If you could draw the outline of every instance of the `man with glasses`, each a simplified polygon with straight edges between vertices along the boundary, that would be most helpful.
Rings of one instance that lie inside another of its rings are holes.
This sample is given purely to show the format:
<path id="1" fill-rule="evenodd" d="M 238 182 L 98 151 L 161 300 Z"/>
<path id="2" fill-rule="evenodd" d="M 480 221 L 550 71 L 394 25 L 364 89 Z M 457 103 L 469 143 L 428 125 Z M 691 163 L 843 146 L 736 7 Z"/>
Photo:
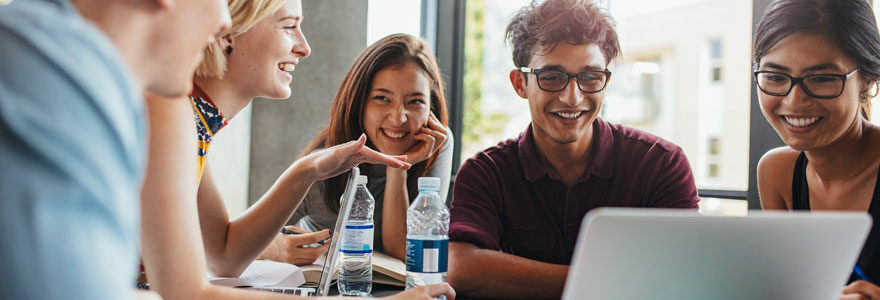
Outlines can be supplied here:
<path id="1" fill-rule="evenodd" d="M 583 216 L 591 209 L 602 206 L 696 208 L 698 199 L 693 177 L 687 158 L 678 146 L 647 133 L 620 125 L 607 123 L 598 117 L 611 72 L 606 68 L 620 50 L 612 19 L 587 0 L 549 0 L 542 3 L 533 3 L 514 16 L 506 30 L 506 37 L 513 47 L 513 59 L 517 68 L 510 72 L 510 81 L 517 94 L 528 101 L 532 124 L 517 138 L 505 141 L 479 153 L 463 164 L 455 181 L 451 212 L 448 280 L 460 295 L 497 298 L 560 298 Z"/>

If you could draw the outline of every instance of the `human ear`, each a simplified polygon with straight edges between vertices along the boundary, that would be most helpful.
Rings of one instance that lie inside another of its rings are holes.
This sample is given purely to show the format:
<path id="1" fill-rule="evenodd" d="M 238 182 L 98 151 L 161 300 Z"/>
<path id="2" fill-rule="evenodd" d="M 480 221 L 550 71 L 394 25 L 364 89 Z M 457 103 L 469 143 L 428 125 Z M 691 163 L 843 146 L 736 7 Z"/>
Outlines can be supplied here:
<path id="1" fill-rule="evenodd" d="M 524 87 L 526 78 L 522 72 L 516 69 L 510 70 L 509 77 L 510 81 L 517 95 L 524 99 L 527 99 L 527 95 Z"/>

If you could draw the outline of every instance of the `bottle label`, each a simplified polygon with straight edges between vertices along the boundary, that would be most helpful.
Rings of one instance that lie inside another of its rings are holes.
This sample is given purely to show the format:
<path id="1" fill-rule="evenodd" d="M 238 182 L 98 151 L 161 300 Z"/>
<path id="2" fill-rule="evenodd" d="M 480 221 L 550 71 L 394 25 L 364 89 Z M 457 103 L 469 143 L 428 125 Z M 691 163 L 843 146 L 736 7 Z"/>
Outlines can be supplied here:
<path id="1" fill-rule="evenodd" d="M 443 273 L 447 272 L 448 254 L 448 239 L 440 240 L 425 240 L 407 239 L 406 248 L 406 264 L 408 272 L 429 273 Z"/>
<path id="2" fill-rule="evenodd" d="M 343 231 L 343 235 L 340 244 L 340 253 L 359 254 L 363 254 L 372 253 L 374 224 L 365 224 L 363 225 L 346 225 Z"/>

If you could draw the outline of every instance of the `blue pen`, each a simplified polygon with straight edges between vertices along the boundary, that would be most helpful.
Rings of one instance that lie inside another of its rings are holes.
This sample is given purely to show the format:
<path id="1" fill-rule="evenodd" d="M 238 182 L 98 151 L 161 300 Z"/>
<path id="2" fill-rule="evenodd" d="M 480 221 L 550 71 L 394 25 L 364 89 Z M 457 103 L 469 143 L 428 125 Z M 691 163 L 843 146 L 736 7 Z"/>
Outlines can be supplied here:
<path id="1" fill-rule="evenodd" d="M 869 283 L 874 284 L 864 273 L 862 269 L 857 265 L 855 265 L 853 270 L 860 279 Z"/>
<path id="2" fill-rule="evenodd" d="M 280 232 L 283 234 L 290 234 L 294 235 L 303 234 L 301 233 L 296 231 L 290 230 L 286 228 L 282 227 Z M 309 246 L 317 247 L 319 245 L 324 245 L 326 241 L 322 240 L 317 243 Z"/>

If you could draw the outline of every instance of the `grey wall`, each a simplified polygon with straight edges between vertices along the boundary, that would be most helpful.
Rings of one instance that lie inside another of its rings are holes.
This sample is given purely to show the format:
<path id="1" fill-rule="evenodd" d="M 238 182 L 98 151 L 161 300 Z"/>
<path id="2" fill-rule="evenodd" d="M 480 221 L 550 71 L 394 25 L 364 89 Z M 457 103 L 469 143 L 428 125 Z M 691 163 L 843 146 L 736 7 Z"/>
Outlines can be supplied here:
<path id="1" fill-rule="evenodd" d="M 756 85 L 753 77 L 751 87 L 751 98 L 750 113 L 749 178 L 748 195 L 749 209 L 761 209 L 757 185 L 757 165 L 762 155 L 771 149 L 785 145 L 773 128 L 765 119 L 760 109 L 760 103 L 758 102 Z M 754 32 L 764 13 L 765 9 L 769 4 L 771 0 L 753 0 L 753 24 L 752 31 L 754 37 Z"/>
<path id="2" fill-rule="evenodd" d="M 294 79 L 292 83 L 293 93 L 288 100 L 278 100 L 256 99 L 253 104 L 251 134 L 249 199 L 248 204 L 254 203 L 268 190 L 278 177 L 294 160 L 298 154 L 327 122 L 330 106 L 337 88 L 349 66 L 366 45 L 367 1 L 329 0 L 303 0 L 303 8 L 304 22 L 302 28 L 313 52 L 310 56 L 301 60 L 293 74 Z"/>

